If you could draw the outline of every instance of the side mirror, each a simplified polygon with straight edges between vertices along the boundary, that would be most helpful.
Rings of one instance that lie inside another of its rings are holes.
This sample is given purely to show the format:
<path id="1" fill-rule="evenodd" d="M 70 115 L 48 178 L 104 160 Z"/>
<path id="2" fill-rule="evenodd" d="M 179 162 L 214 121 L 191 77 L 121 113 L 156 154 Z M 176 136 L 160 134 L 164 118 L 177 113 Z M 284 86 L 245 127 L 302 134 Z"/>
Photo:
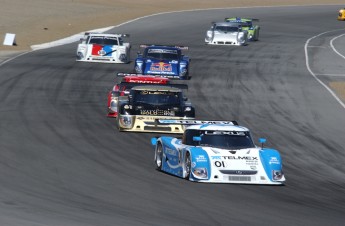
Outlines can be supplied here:
<path id="1" fill-rule="evenodd" d="M 261 145 L 262 150 L 264 146 L 264 143 L 266 143 L 266 139 L 264 138 L 259 138 L 259 142 Z"/>
<path id="2" fill-rule="evenodd" d="M 132 95 L 128 95 L 128 99 L 130 103 L 133 101 L 133 96 Z"/>
<path id="3" fill-rule="evenodd" d="M 157 143 L 157 138 L 153 137 L 155 138 L 151 138 L 151 145 L 155 146 Z"/>
<path id="4" fill-rule="evenodd" d="M 193 136 L 193 141 L 198 143 L 194 144 L 194 146 L 200 145 L 201 140 L 202 140 L 200 136 Z"/>

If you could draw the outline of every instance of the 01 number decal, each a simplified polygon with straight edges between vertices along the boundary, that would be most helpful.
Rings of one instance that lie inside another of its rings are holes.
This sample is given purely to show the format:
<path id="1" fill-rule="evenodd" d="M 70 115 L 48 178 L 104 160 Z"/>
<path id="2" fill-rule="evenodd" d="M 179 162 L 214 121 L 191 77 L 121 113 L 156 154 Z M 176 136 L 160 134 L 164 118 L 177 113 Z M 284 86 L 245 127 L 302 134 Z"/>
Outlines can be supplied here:
<path id="1" fill-rule="evenodd" d="M 214 163 L 216 167 L 226 167 L 227 165 L 227 163 L 223 161 L 215 161 Z"/>

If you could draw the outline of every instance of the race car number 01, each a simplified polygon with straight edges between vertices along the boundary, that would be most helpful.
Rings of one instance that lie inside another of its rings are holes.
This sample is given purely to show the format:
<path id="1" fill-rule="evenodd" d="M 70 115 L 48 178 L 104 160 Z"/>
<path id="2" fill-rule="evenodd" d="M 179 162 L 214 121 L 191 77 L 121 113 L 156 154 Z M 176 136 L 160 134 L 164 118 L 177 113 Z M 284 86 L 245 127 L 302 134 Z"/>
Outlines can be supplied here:
<path id="1" fill-rule="evenodd" d="M 214 163 L 216 167 L 224 167 L 224 168 L 228 165 L 223 161 L 215 161 L 215 163 Z"/>

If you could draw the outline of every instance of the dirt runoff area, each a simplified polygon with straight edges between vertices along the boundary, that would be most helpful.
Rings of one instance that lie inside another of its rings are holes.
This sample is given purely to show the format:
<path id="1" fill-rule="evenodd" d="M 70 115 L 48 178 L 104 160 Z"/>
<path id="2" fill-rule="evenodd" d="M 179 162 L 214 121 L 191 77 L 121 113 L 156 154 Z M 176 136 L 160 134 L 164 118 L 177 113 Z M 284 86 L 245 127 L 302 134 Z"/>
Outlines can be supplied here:
<path id="1" fill-rule="evenodd" d="M 126 21 L 147 15 L 162 12 L 193 9 L 218 8 L 248 6 L 300 5 L 331 4 L 343 4 L 344 0 L 242 0 L 143 0 L 24 0 L 1 0 L 0 7 L 0 35 L 2 44 L 6 33 L 11 33 L 16 35 L 16 46 L 0 46 L 1 52 L 30 50 L 30 46 L 60 39 L 82 32 L 99 28 L 114 26 Z"/>

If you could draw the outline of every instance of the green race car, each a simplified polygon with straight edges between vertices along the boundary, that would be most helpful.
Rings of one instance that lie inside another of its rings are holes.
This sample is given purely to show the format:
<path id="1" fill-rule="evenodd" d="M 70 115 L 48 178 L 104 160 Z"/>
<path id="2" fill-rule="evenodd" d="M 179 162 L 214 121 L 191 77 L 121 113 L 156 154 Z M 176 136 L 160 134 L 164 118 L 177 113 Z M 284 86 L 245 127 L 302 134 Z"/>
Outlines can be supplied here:
<path id="1" fill-rule="evenodd" d="M 225 18 L 225 22 L 234 23 L 241 25 L 242 29 L 243 30 L 247 30 L 248 32 L 248 40 L 253 41 L 257 41 L 259 40 L 259 36 L 260 26 L 256 25 L 253 24 L 253 21 L 260 21 L 257 19 L 246 18 L 236 17 L 232 17 L 228 18 Z"/>

